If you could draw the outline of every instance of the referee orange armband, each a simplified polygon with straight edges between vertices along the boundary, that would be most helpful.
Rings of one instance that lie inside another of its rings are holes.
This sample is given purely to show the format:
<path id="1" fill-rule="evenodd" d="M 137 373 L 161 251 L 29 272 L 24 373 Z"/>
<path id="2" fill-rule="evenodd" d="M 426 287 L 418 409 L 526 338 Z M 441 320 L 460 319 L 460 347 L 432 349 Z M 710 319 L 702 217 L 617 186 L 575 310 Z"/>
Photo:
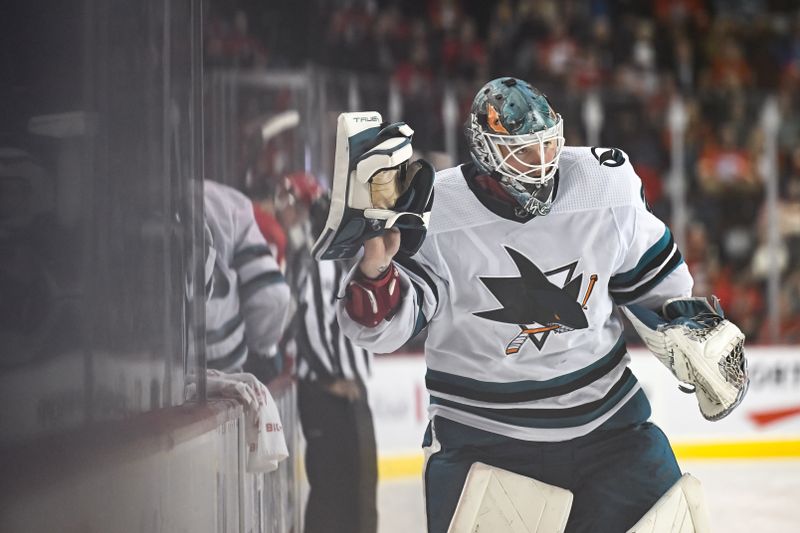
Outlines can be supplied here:
<path id="1" fill-rule="evenodd" d="M 399 272 L 392 263 L 389 269 L 380 277 L 376 279 L 369 279 L 359 272 L 354 277 L 348 284 L 346 291 L 346 309 L 350 317 L 358 323 L 368 327 L 375 327 L 383 320 L 389 318 L 393 315 L 400 303 L 400 287 Z"/>

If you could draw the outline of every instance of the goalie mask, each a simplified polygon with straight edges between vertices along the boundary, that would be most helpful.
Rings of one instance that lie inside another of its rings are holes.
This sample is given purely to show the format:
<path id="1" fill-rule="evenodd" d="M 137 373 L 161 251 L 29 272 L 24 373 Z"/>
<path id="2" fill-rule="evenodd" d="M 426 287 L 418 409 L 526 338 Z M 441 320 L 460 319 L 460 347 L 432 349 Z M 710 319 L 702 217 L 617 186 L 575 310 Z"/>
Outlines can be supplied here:
<path id="1" fill-rule="evenodd" d="M 494 176 L 526 213 L 544 215 L 549 212 L 559 158 L 564 145 L 562 118 L 551 107 L 547 99 L 543 94 L 526 82 L 515 78 L 499 78 L 489 82 L 479 91 L 474 99 L 465 131 L 471 155 L 479 169 Z"/>

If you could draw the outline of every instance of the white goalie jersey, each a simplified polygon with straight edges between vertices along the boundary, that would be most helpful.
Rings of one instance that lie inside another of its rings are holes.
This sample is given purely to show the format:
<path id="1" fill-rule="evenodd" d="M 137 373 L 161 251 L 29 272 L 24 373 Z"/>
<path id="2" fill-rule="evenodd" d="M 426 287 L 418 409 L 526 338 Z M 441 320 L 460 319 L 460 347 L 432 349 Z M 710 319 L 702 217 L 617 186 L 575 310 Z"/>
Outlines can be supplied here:
<path id="1" fill-rule="evenodd" d="M 473 166 L 466 165 L 437 172 L 430 226 L 423 247 L 412 257 L 395 257 L 403 290 L 402 302 L 393 317 L 370 329 L 351 320 L 341 299 L 337 310 L 342 330 L 360 346 L 379 353 L 393 352 L 426 327 L 428 331 L 425 350 L 427 368 L 426 383 L 431 397 L 430 416 L 440 416 L 480 429 L 524 440 L 559 441 L 586 435 L 620 411 L 633 397 L 649 409 L 636 379 L 628 367 L 629 359 L 622 337 L 623 325 L 614 312 L 615 305 L 638 303 L 657 310 L 666 299 L 690 295 L 693 281 L 667 226 L 648 211 L 642 195 L 642 184 L 624 153 L 618 150 L 566 146 L 562 152 L 552 210 L 547 216 L 519 218 L 513 207 L 488 196 L 469 176 Z M 349 278 L 341 286 L 342 295 Z"/>

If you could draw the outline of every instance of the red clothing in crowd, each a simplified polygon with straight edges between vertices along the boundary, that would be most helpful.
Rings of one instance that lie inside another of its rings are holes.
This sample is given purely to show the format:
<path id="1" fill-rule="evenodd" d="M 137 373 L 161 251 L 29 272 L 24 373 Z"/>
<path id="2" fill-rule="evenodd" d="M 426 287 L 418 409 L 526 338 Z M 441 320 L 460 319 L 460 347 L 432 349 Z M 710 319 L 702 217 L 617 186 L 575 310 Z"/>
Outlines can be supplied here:
<path id="1" fill-rule="evenodd" d="M 285 271 L 285 255 L 287 238 L 285 233 L 277 219 L 273 215 L 262 208 L 257 204 L 253 202 L 253 210 L 256 222 L 261 233 L 270 247 L 280 268 Z"/>

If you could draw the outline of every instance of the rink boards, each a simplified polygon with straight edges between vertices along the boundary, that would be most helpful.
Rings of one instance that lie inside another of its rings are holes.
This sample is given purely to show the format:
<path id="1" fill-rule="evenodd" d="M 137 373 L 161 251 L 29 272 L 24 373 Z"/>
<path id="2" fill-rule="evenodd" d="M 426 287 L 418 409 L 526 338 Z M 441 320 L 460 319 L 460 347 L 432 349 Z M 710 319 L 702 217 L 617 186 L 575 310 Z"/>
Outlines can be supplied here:
<path id="1" fill-rule="evenodd" d="M 674 376 L 644 349 L 631 349 L 632 368 L 650 399 L 653 409 L 653 419 L 668 435 L 680 460 L 705 459 L 738 459 L 800 458 L 800 353 L 796 347 L 754 347 L 747 350 L 751 379 L 750 390 L 742 405 L 728 417 L 718 422 L 708 422 L 700 415 L 694 396 L 679 392 Z M 381 479 L 390 479 L 418 475 L 422 466 L 421 439 L 427 423 L 427 407 L 428 397 L 425 387 L 425 363 L 420 353 L 376 357 L 369 394 L 374 414 L 380 460 L 379 465 Z"/>

